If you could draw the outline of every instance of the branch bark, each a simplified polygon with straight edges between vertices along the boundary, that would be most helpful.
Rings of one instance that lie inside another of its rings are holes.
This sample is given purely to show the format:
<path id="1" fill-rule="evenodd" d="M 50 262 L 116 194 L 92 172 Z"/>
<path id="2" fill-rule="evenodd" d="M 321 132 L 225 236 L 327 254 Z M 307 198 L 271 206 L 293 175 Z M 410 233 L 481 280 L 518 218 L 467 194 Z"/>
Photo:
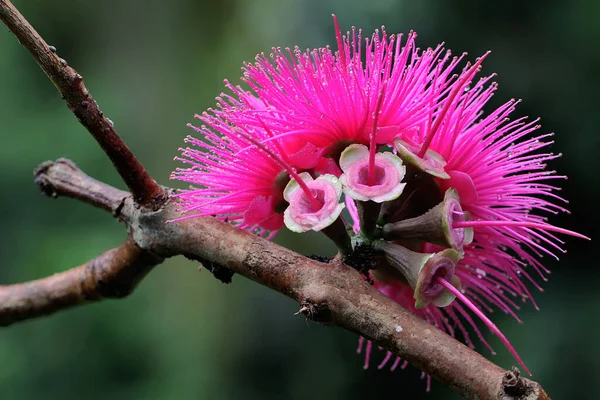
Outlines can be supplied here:
<path id="1" fill-rule="evenodd" d="M 296 300 L 301 304 L 301 311 L 306 317 L 321 323 L 340 327 L 363 336 L 415 365 L 470 399 L 543 400 L 550 399 L 538 383 L 521 377 L 517 371 L 506 371 L 441 331 L 404 309 L 369 285 L 355 270 L 338 262 L 327 264 L 316 262 L 287 249 L 212 218 L 204 217 L 173 223 L 166 222 L 179 216 L 172 201 L 165 200 L 169 189 L 160 187 L 150 176 L 117 134 L 85 87 L 81 76 L 54 52 L 8 0 L 0 0 L 0 18 L 32 54 L 42 69 L 58 89 L 75 115 L 94 137 L 108 156 L 130 190 L 132 195 L 92 179 L 66 159 L 43 163 L 35 170 L 35 180 L 43 193 L 52 197 L 64 196 L 74 198 L 105 210 L 125 223 L 129 231 L 129 237 L 122 245 L 105 253 L 83 265 L 47 278 L 21 284 L 0 286 L 0 325 L 7 325 L 104 298 L 118 298 L 128 295 L 151 269 L 168 257 L 181 255 L 209 264 L 212 272 L 223 280 L 237 273 Z"/>
<path id="2" fill-rule="evenodd" d="M 9 0 L 0 0 L 0 18 L 4 23 L 15 35 L 19 41 L 32 55 L 43 71 L 54 84 L 65 100 L 69 108 L 75 115 L 79 121 L 92 135 L 109 158 L 138 203 L 143 206 L 156 209 L 164 199 L 164 194 L 160 187 L 146 171 L 116 132 L 111 121 L 107 119 L 85 86 L 81 75 L 56 54 L 55 49 L 50 47 L 38 33 L 20 13 Z"/>
<path id="3" fill-rule="evenodd" d="M 106 265 L 102 274 L 90 274 L 88 264 L 49 278 L 24 284 L 0 287 L 0 323 L 9 323 L 50 313 L 60 309 L 105 297 L 116 297 L 130 292 L 151 267 L 165 258 L 180 255 L 236 273 L 279 292 L 300 302 L 302 313 L 308 318 L 327 325 L 337 326 L 361 335 L 413 364 L 468 398 L 487 399 L 549 399 L 538 383 L 523 378 L 513 372 L 508 372 L 403 308 L 373 288 L 353 269 L 336 261 L 328 264 L 314 261 L 285 248 L 210 217 L 192 219 L 176 223 L 166 222 L 179 216 L 172 201 L 166 202 L 161 209 L 154 211 L 138 207 L 130 195 L 123 197 L 123 192 L 88 177 L 71 162 L 61 159 L 54 163 L 47 162 L 37 169 L 36 179 L 45 194 L 73 197 L 106 210 L 126 223 L 133 242 L 126 242 L 128 247 L 135 246 L 144 256 L 141 266 L 133 257 L 128 267 L 126 258 L 110 251 L 91 263 Z M 117 288 L 126 288 L 116 291 L 114 296 L 107 295 Z"/>
<path id="4" fill-rule="evenodd" d="M 6 286 L 0 286 L 0 326 L 6 326 L 19 321 L 53 313 L 60 310 L 106 298 L 120 298 L 128 295 L 151 269 L 162 262 L 162 258 L 140 248 L 132 239 L 128 238 L 123 244 L 102 254 L 96 258 L 76 268 L 41 279 L 25 283 Z"/>

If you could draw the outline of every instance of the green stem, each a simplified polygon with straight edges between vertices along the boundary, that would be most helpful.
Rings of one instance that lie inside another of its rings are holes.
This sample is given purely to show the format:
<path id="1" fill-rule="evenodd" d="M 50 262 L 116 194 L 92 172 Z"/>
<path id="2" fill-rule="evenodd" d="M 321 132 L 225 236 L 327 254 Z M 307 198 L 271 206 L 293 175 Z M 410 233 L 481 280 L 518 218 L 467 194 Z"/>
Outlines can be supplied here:
<path id="1" fill-rule="evenodd" d="M 339 251 L 343 255 L 349 255 L 352 251 L 351 239 L 349 235 L 345 224 L 341 218 L 337 218 L 332 224 L 325 228 L 321 230 L 327 237 L 335 243 Z"/>

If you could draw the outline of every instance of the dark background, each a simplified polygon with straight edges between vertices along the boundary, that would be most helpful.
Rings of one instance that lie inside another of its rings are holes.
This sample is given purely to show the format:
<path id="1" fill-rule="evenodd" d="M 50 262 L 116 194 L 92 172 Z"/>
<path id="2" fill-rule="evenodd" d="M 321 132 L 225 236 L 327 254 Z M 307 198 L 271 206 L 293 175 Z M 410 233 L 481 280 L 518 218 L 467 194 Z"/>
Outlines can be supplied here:
<path id="1" fill-rule="evenodd" d="M 344 31 L 355 25 L 368 33 L 384 24 L 389 33 L 418 31 L 418 44 L 425 48 L 443 41 L 457 54 L 468 50 L 471 59 L 492 49 L 483 73 L 497 72 L 500 88 L 492 102 L 496 105 L 512 97 L 524 99 L 518 115 L 541 116 L 544 132 L 556 132 L 554 150 L 565 154 L 551 166 L 570 178 L 562 184 L 573 215 L 554 217 L 553 222 L 596 238 L 593 228 L 598 223 L 598 147 L 600 3 L 594 0 L 562 1 L 500 1 L 300 0 L 140 1 L 14 0 L 49 43 L 84 76 L 86 84 L 121 135 L 159 182 L 167 184 L 177 150 L 190 130 L 184 126 L 196 114 L 213 105 L 226 77 L 237 83 L 242 62 L 274 46 L 316 47 L 336 44 L 330 14 L 336 12 Z M 238 276 L 227 287 L 183 258 L 175 258 L 158 267 L 128 299 L 95 304 L 0 330 L 0 398 L 5 399 L 138 399 L 273 399 L 458 398 L 453 392 L 435 382 L 429 395 L 415 368 L 400 372 L 362 370 L 362 358 L 355 354 L 357 337 L 344 331 L 321 327 L 292 314 L 299 308 L 294 302 Z M 32 180 L 32 169 L 43 160 L 70 157 L 92 176 L 123 188 L 107 157 L 66 108 L 59 95 L 29 55 L 6 29 L 0 29 L 0 181 L 3 191 L 0 201 L 0 284 L 39 278 L 82 263 L 124 240 L 125 230 L 103 212 L 64 198 L 54 201 L 40 196 Z M 554 399 L 591 399 L 600 391 L 599 272 L 595 244 L 566 238 L 568 252 L 559 262 L 545 260 L 553 272 L 544 292 L 536 296 L 541 312 L 526 304 L 520 313 L 524 326 L 500 314 L 493 317 L 542 384 Z M 282 234 L 276 240 L 305 253 L 326 253 L 319 236 Z M 499 354 L 492 360 L 507 368 L 515 363 L 496 338 L 487 335 Z M 374 365 L 384 355 L 374 351 Z"/>

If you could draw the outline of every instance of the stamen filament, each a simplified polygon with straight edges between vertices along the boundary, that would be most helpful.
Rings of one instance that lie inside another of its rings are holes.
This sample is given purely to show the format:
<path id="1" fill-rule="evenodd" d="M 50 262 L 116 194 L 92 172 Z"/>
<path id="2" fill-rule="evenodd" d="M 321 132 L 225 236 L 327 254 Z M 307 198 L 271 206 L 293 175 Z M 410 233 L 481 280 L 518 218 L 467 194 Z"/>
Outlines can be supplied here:
<path id="1" fill-rule="evenodd" d="M 373 117 L 373 124 L 371 133 L 370 138 L 369 159 L 367 180 L 367 184 L 371 187 L 374 183 L 375 177 L 375 166 L 376 144 L 376 137 L 377 125 L 381 107 L 382 105 L 387 82 L 384 82 L 380 91 L 377 102 L 375 111 Z"/>
<path id="2" fill-rule="evenodd" d="M 449 95 L 441 112 L 436 118 L 435 122 L 431 130 L 428 134 L 417 156 L 423 159 L 432 141 L 446 114 L 453 103 L 455 97 L 462 91 L 465 84 L 470 81 L 483 61 L 490 53 L 490 51 L 488 51 L 476 61 L 474 65 L 468 71 L 459 82 L 456 83 L 453 91 Z"/>
<path id="3" fill-rule="evenodd" d="M 453 228 L 480 227 L 523 227 L 555 232 L 588 240 L 592 240 L 588 237 L 576 232 L 546 224 L 530 222 L 516 221 L 495 221 L 479 220 L 477 221 L 457 221 L 453 223 Z"/>
<path id="4" fill-rule="evenodd" d="M 505 336 L 489 318 L 473 303 L 459 290 L 446 280 L 440 277 L 436 277 L 434 280 L 459 299 L 483 321 L 486 325 L 501 341 L 521 366 L 525 372 L 531 375 L 530 371 L 528 369 L 516 351 Z"/>
<path id="5" fill-rule="evenodd" d="M 248 135 L 238 132 L 242 137 L 263 151 L 271 157 L 286 170 L 291 177 L 296 181 L 307 197 L 313 210 L 319 210 L 321 207 L 321 205 L 316 197 L 301 178 L 297 172 L 286 162 L 265 146 L 255 139 Z M 263 127 L 268 131 L 269 129 L 263 123 Z M 259 119 L 262 122 L 263 121 Z"/>
<path id="6" fill-rule="evenodd" d="M 336 35 L 336 39 L 338 47 L 339 56 L 344 72 L 346 69 L 346 59 L 344 47 L 343 38 L 341 32 L 336 15 L 332 14 L 333 19 L 334 23 L 334 27 Z"/>

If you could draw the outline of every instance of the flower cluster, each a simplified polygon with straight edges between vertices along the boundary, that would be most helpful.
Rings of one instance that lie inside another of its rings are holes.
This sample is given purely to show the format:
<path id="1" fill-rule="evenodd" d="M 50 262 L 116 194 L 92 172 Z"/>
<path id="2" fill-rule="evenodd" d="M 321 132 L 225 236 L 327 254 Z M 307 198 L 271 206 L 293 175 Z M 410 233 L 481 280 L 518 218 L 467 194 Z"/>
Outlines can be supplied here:
<path id="1" fill-rule="evenodd" d="M 532 136 L 539 128 L 537 121 L 509 118 L 517 103 L 513 99 L 485 116 L 482 110 L 497 88 L 491 76 L 476 79 L 486 55 L 461 67 L 465 55 L 454 57 L 441 46 L 420 51 L 415 45 L 416 34 L 388 35 L 383 28 L 363 42 L 361 30 L 342 35 L 335 19 L 338 51 L 326 47 L 308 51 L 274 48 L 269 56 L 260 53 L 254 63 L 244 64 L 242 79 L 247 89 L 226 83 L 229 92 L 217 97 L 218 105 L 197 117 L 205 124 L 194 128 L 201 138 L 187 137 L 192 147 L 182 149 L 179 159 L 188 166 L 176 170 L 172 177 L 195 185 L 176 194 L 185 218 L 212 215 L 269 238 L 284 225 L 294 232 L 321 231 L 334 241 L 343 255 L 349 257 L 365 245 L 377 253 L 376 268 L 368 271 L 379 291 L 452 336 L 459 330 L 468 345 L 473 346 L 464 322 L 489 347 L 471 316 L 474 312 L 502 341 L 527 371 L 509 342 L 481 310 L 490 311 L 492 306 L 517 318 L 518 298 L 534 302 L 525 281 L 537 286 L 532 270 L 544 280 L 547 270 L 540 264 L 539 255 L 561 252 L 561 242 L 554 233 L 583 236 L 549 224 L 541 213 L 565 212 L 553 181 L 565 178 L 545 169 L 547 162 L 559 156 L 544 151 L 551 143 L 549 134 Z M 345 207 L 353 220 L 354 235 L 342 213 Z M 379 368 L 387 364 L 393 356 L 388 352 Z M 372 345 L 368 342 L 366 366 Z"/>

